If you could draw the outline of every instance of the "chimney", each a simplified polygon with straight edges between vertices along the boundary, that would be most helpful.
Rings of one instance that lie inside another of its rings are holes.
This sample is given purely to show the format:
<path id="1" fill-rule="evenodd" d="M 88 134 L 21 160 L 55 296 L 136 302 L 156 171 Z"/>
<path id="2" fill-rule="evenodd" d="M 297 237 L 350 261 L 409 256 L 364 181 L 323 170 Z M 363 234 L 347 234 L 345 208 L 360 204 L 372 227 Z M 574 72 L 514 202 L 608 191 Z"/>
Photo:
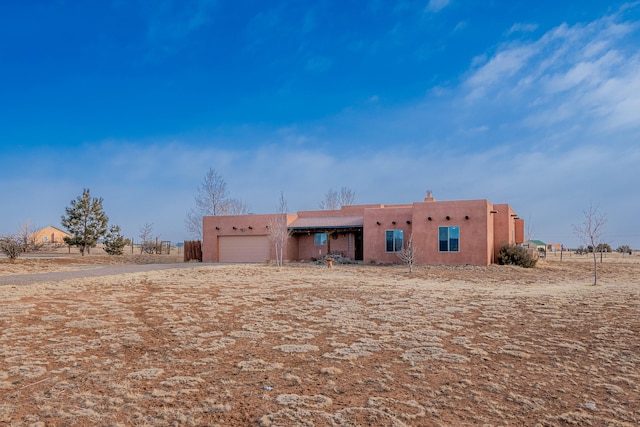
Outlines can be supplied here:
<path id="1" fill-rule="evenodd" d="M 427 190 L 427 194 L 424 200 L 426 202 L 432 202 L 436 200 L 433 197 L 432 192 L 431 190 Z"/>

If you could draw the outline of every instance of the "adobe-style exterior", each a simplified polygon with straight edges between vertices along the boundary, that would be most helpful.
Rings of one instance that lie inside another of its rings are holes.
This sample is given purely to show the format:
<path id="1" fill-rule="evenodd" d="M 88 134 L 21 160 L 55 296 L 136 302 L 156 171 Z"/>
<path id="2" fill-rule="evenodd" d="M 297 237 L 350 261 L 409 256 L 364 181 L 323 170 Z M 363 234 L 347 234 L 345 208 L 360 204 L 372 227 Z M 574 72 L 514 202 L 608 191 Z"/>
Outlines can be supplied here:
<path id="1" fill-rule="evenodd" d="M 30 241 L 34 244 L 38 245 L 45 244 L 45 245 L 52 244 L 60 244 L 64 243 L 64 237 L 71 237 L 71 235 L 64 231 L 55 227 L 51 226 L 47 226 L 33 233 L 29 236 Z"/>
<path id="2" fill-rule="evenodd" d="M 337 210 L 300 211 L 296 214 L 209 216 L 203 218 L 203 262 L 264 262 L 275 258 L 275 248 L 270 238 L 269 226 L 276 221 L 285 221 L 290 234 L 284 253 L 284 260 L 301 261 L 321 258 L 330 253 L 369 263 L 399 263 L 398 254 L 410 238 L 417 249 L 416 264 L 447 265 L 488 265 L 495 262 L 499 248 L 502 244 L 518 244 L 524 241 L 524 222 L 508 204 L 493 204 L 486 200 L 436 201 L 429 191 L 424 201 L 403 205 L 361 205 L 345 206 Z"/>

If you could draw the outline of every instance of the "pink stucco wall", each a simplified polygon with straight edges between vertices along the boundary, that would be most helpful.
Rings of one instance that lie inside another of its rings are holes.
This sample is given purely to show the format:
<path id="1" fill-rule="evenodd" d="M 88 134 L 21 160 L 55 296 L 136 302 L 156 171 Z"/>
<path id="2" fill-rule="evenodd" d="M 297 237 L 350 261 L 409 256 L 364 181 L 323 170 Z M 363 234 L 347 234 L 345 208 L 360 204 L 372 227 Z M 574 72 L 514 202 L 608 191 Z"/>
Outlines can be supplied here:
<path id="1" fill-rule="evenodd" d="M 363 235 L 364 245 L 364 263 L 396 263 L 399 261 L 397 253 L 386 251 L 386 230 L 402 230 L 406 242 L 411 234 L 413 227 L 411 222 L 412 218 L 412 210 L 411 206 L 402 205 L 400 206 L 391 206 L 380 208 L 374 208 L 365 210 Z"/>
<path id="2" fill-rule="evenodd" d="M 336 211 L 300 211 L 295 215 L 286 215 L 287 225 L 299 218 L 348 216 L 363 215 L 363 263 L 400 263 L 397 253 L 386 251 L 386 230 L 403 230 L 405 243 L 411 236 L 418 251 L 417 264 L 467 265 L 488 265 L 495 262 L 498 248 L 502 242 L 513 244 L 522 242 L 524 233 L 524 223 L 508 204 L 492 204 L 486 200 L 441 201 L 426 197 L 425 201 L 402 205 L 363 205 L 349 206 Z M 214 262 L 219 260 L 218 236 L 251 235 L 268 235 L 267 225 L 279 214 L 249 215 L 205 217 L 203 221 L 204 240 L 203 245 L 203 261 Z M 286 260 L 309 260 L 322 257 L 327 253 L 327 246 L 314 244 L 314 231 L 298 233 L 289 239 L 285 254 Z M 459 252 L 441 252 L 439 248 L 438 227 L 456 226 L 460 229 Z M 355 235 L 351 232 L 337 232 L 337 239 L 331 239 L 331 251 L 342 253 L 347 257 L 355 258 Z M 271 257 L 275 259 L 273 247 Z"/>
<path id="3" fill-rule="evenodd" d="M 414 244 L 418 244 L 419 254 L 418 261 L 423 264 L 466 265 L 487 265 L 491 263 L 491 250 L 493 241 L 491 237 L 493 230 L 493 225 L 490 216 L 491 204 L 486 200 L 423 202 L 415 203 L 413 209 L 414 237 Z M 450 227 L 456 225 L 460 229 L 459 252 L 440 252 L 439 247 L 439 227 Z"/>
<path id="4" fill-rule="evenodd" d="M 524 242 L 525 240 L 525 233 L 524 222 L 521 218 L 516 218 L 515 221 L 515 234 L 516 238 L 515 242 L 516 244 L 520 244 Z"/>
<path id="5" fill-rule="evenodd" d="M 203 217 L 203 240 L 202 245 L 203 261 L 208 262 L 219 262 L 219 256 L 218 237 L 223 236 L 268 236 L 269 232 L 267 227 L 271 221 L 276 220 L 282 216 L 281 214 L 264 214 L 256 215 L 253 214 L 249 215 L 209 216 Z M 287 215 L 287 223 L 292 222 L 296 215 Z M 275 259 L 275 248 L 271 247 L 271 259 Z M 290 255 L 291 247 L 285 248 L 285 254 Z"/>
<path id="6" fill-rule="evenodd" d="M 515 230 L 516 232 L 515 221 L 516 215 L 514 210 L 507 204 L 493 204 L 493 210 L 498 212 L 494 214 L 495 227 L 494 230 L 494 241 L 495 239 L 494 256 L 496 259 L 500 247 L 505 244 L 513 245 L 516 241 Z"/>

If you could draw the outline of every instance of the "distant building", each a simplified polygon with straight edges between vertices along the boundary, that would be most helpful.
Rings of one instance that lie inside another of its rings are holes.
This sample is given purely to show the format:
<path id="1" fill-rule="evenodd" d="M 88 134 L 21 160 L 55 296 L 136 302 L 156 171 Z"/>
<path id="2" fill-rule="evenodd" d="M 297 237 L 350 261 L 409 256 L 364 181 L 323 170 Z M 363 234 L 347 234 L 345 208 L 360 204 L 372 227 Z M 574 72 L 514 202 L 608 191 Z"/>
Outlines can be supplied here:
<path id="1" fill-rule="evenodd" d="M 318 259 L 330 254 L 337 254 L 366 263 L 399 263 L 398 253 L 403 249 L 410 238 L 417 249 L 417 264 L 468 265 L 488 265 L 496 262 L 498 252 L 501 245 L 523 243 L 524 222 L 508 204 L 493 204 L 486 200 L 436 201 L 429 191 L 424 201 L 400 205 L 388 205 L 378 204 L 345 206 L 338 210 L 299 211 L 295 214 L 277 214 L 214 216 L 203 217 L 203 262 L 262 262 L 275 259 L 275 251 L 269 237 L 269 224 L 279 220 L 286 222 L 290 234 L 284 252 L 284 260 L 299 261 Z"/>
<path id="2" fill-rule="evenodd" d="M 539 252 L 540 253 L 545 254 L 547 249 L 546 243 L 543 242 L 539 240 L 528 240 L 522 244 L 522 246 L 528 249 L 534 250 Z"/>
<path id="3" fill-rule="evenodd" d="M 71 238 L 72 236 L 66 232 L 62 230 L 52 226 L 47 226 L 33 233 L 29 237 L 31 243 L 36 245 L 47 244 L 60 244 L 64 243 L 64 238 L 67 237 Z"/>
<path id="4" fill-rule="evenodd" d="M 560 243 L 550 243 L 546 245 L 546 247 L 547 251 L 552 252 L 558 252 L 562 251 L 563 245 Z"/>

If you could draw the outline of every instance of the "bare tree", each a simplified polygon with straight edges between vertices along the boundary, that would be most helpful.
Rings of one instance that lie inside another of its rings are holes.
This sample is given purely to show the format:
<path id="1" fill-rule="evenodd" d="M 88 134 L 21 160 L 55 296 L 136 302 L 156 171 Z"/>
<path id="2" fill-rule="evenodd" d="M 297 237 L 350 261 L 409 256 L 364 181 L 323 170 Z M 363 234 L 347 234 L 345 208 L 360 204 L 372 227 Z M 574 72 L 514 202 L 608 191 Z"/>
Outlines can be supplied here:
<path id="1" fill-rule="evenodd" d="M 535 233 L 533 222 L 530 216 L 526 222 L 526 227 L 525 242 L 529 242 L 534 239 Z"/>
<path id="2" fill-rule="evenodd" d="M 249 210 L 248 206 L 242 201 L 230 197 L 227 185 L 223 178 L 213 169 L 209 169 L 198 189 L 195 199 L 195 207 L 188 212 L 185 220 L 185 224 L 188 231 L 197 238 L 202 239 L 202 216 L 233 215 L 247 214 Z"/>
<path id="3" fill-rule="evenodd" d="M 22 243 L 21 237 L 16 234 L 12 235 L 0 236 L 0 252 L 4 254 L 13 263 L 20 255 L 24 250 Z"/>
<path id="4" fill-rule="evenodd" d="M 0 253 L 2 253 L 13 262 L 17 258 L 23 253 L 28 251 L 37 249 L 40 247 L 32 236 L 36 230 L 31 224 L 30 220 L 26 220 L 23 224 L 19 226 L 17 232 L 14 234 L 0 236 Z"/>
<path id="5" fill-rule="evenodd" d="M 597 285 L 597 264 L 596 251 L 599 246 L 602 248 L 602 233 L 607 221 L 606 217 L 598 212 L 598 209 L 593 207 L 594 206 L 590 203 L 588 210 L 584 211 L 584 219 L 581 225 L 573 225 L 574 234 L 587 246 L 591 246 L 592 250 L 594 266 L 594 286 Z"/>
<path id="6" fill-rule="evenodd" d="M 149 223 L 147 222 L 140 228 L 139 232 L 139 236 L 141 240 L 140 249 L 140 254 L 146 253 L 149 254 L 154 254 L 156 251 L 156 243 L 157 235 L 155 238 L 153 235 L 153 223 Z"/>
<path id="7" fill-rule="evenodd" d="M 331 188 L 325 195 L 325 198 L 321 201 L 319 205 L 321 210 L 337 210 L 344 206 L 354 205 L 355 199 L 355 192 L 349 188 L 343 185 L 339 193 Z"/>
<path id="8" fill-rule="evenodd" d="M 24 251 L 32 250 L 40 248 L 39 246 L 31 236 L 35 233 L 36 230 L 34 226 L 32 226 L 31 221 L 27 219 L 18 229 L 16 237 L 17 236 Z"/>
<path id="9" fill-rule="evenodd" d="M 225 211 L 222 215 L 241 215 L 249 213 L 249 206 L 241 200 L 232 198 L 227 200 L 225 207 Z"/>
<path id="10" fill-rule="evenodd" d="M 290 230 L 288 228 L 286 220 L 286 214 L 281 214 L 274 217 L 268 222 L 269 238 L 274 245 L 276 256 L 276 264 L 279 268 L 283 265 L 284 249 L 291 234 Z"/>
<path id="11" fill-rule="evenodd" d="M 418 248 L 414 245 L 412 235 L 410 235 L 409 239 L 401 251 L 397 255 L 400 260 L 409 267 L 409 272 L 412 273 L 413 271 L 413 267 L 417 259 L 418 253 Z"/>
<path id="12" fill-rule="evenodd" d="M 279 201 L 276 210 L 277 213 L 284 214 L 288 213 L 288 205 L 287 201 L 284 196 L 284 192 L 282 191 L 281 190 Z"/>
<path id="13" fill-rule="evenodd" d="M 341 189 L 339 196 L 339 201 L 341 206 L 349 206 L 354 204 L 356 196 L 355 192 L 351 189 L 345 186 L 344 185 Z"/>
<path id="14" fill-rule="evenodd" d="M 319 203 L 320 210 L 336 210 L 340 208 L 338 194 L 335 190 L 331 189 L 325 194 L 325 198 Z"/>
<path id="15" fill-rule="evenodd" d="M 283 193 L 281 190 L 278 204 L 275 209 L 279 215 L 270 219 L 268 223 L 268 228 L 269 238 L 272 242 L 274 244 L 276 257 L 276 264 L 279 268 L 283 265 L 284 249 L 291 234 L 287 224 L 287 217 L 288 205 Z"/>

